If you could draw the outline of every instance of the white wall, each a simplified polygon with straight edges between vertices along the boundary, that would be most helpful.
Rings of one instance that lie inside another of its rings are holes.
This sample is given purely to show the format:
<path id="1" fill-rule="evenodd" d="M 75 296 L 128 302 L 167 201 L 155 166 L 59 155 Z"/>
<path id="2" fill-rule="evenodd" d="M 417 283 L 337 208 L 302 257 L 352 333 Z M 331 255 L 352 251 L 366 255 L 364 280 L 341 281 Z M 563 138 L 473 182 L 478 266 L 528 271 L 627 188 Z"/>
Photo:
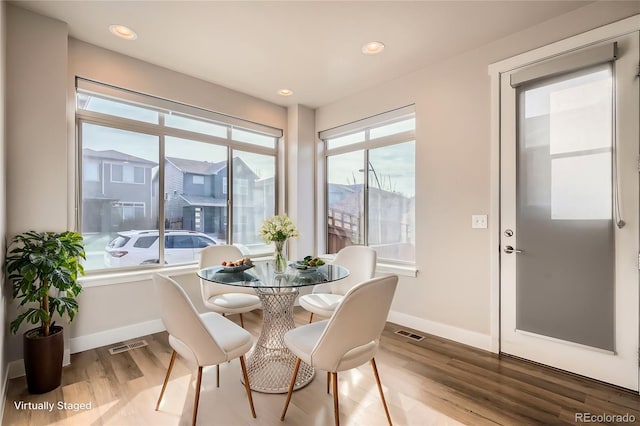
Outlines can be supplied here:
<path id="1" fill-rule="evenodd" d="M 67 215 L 69 203 L 69 195 L 67 188 L 68 155 L 66 118 L 67 88 L 67 26 L 62 22 L 39 16 L 9 4 L 7 8 L 6 93 L 6 236 L 11 239 L 15 234 L 33 229 L 39 231 L 62 231 L 67 229 Z M 20 358 L 22 351 L 21 334 L 9 337 L 8 354 L 9 360 Z M 16 316 L 14 309 L 10 308 L 8 314 L 10 321 Z"/>
<path id="2" fill-rule="evenodd" d="M 300 105 L 288 107 L 288 117 L 289 127 L 287 143 L 287 189 L 288 199 L 287 212 L 296 225 L 300 234 L 300 238 L 291 239 L 289 243 L 289 257 L 293 259 L 315 254 L 315 203 L 314 182 L 315 170 L 313 166 L 315 143 L 315 115 L 313 110 Z"/>
<path id="3" fill-rule="evenodd" d="M 490 348 L 490 269 L 489 230 L 471 229 L 471 214 L 488 214 L 490 207 L 490 82 L 487 68 L 491 63 L 635 14 L 640 12 L 640 2 L 598 2 L 453 58 L 440 61 L 422 70 L 317 109 L 316 114 L 316 129 L 320 131 L 412 103 L 416 104 L 416 195 L 416 236 L 418 276 L 413 278 L 402 277 L 393 303 L 391 319 L 406 325 L 485 348 Z M 496 217 L 489 217 L 490 224 L 495 225 Z"/>
<path id="4" fill-rule="evenodd" d="M 5 81 L 6 73 L 6 4 L 3 0 L 0 4 L 0 263 L 4 265 L 5 251 L 6 227 L 6 163 L 5 159 L 6 143 L 5 131 L 6 95 L 6 83 Z M 6 393 L 8 364 L 8 335 L 7 337 L 8 326 L 0 327 L 0 341 L 2 346 L 0 350 L 0 395 L 4 401 Z M 9 287 L 5 284 L 4 267 L 0 272 L 0 283 L 2 283 L 2 290 L 0 290 L 0 320 L 3 324 L 7 324 L 7 307 L 10 294 Z M 0 424 L 2 423 L 4 403 L 0 410 Z"/>

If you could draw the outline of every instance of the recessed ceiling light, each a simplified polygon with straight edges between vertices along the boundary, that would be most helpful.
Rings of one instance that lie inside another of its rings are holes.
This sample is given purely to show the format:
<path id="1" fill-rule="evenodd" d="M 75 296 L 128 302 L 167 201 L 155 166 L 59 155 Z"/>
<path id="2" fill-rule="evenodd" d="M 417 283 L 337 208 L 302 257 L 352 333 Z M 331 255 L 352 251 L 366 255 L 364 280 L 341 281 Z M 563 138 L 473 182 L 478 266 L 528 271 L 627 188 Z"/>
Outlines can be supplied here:
<path id="1" fill-rule="evenodd" d="M 383 51 L 385 47 L 385 45 L 381 42 L 377 41 L 373 41 L 367 43 L 362 46 L 362 53 L 368 55 L 372 55 L 377 54 Z"/>
<path id="2" fill-rule="evenodd" d="M 293 93 L 293 91 L 288 89 L 279 89 L 277 93 L 282 96 L 291 96 Z"/>
<path id="3" fill-rule="evenodd" d="M 129 40 L 133 40 L 137 39 L 137 35 L 135 31 L 134 31 L 128 27 L 122 25 L 118 25 L 114 24 L 109 26 L 109 31 L 113 34 L 119 37 Z"/>

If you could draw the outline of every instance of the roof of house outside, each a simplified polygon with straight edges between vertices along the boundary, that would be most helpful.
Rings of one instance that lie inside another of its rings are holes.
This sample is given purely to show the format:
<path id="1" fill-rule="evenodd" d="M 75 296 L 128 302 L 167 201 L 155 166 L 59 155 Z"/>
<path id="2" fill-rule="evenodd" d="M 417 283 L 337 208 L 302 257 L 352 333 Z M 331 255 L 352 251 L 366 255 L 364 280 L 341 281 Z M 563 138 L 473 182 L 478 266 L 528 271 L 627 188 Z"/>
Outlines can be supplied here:
<path id="1" fill-rule="evenodd" d="M 185 200 L 188 204 L 192 206 L 205 207 L 223 207 L 227 205 L 227 200 L 223 198 L 217 198 L 205 196 L 193 195 L 181 194 L 180 197 Z"/>
<path id="2" fill-rule="evenodd" d="M 155 162 L 131 155 L 127 154 L 114 150 L 95 150 L 88 148 L 83 148 L 83 157 L 87 157 L 98 158 L 107 160 L 111 160 L 141 164 L 153 167 L 157 165 Z"/>
<path id="3" fill-rule="evenodd" d="M 189 173 L 203 175 L 210 175 L 217 174 L 221 170 L 226 167 L 226 160 L 212 163 L 207 161 L 203 161 L 191 160 L 173 157 L 167 157 L 167 161 L 171 162 L 174 166 L 184 173 Z"/>

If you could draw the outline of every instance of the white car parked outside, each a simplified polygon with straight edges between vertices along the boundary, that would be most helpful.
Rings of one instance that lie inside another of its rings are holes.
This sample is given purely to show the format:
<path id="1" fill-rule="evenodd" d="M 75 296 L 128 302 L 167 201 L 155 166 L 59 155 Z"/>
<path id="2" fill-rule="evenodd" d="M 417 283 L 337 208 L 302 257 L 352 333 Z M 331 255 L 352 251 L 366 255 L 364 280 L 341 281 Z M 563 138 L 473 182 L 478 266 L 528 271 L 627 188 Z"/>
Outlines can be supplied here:
<path id="1" fill-rule="evenodd" d="M 119 267 L 134 266 L 145 264 L 159 264 L 159 232 L 155 230 L 139 230 L 119 232 L 117 237 L 109 243 L 105 249 L 104 260 L 106 266 L 115 268 Z M 164 258 L 165 264 L 177 264 L 198 261 L 201 249 L 218 243 L 208 235 L 196 231 L 174 230 L 166 230 L 165 235 L 165 254 Z"/>

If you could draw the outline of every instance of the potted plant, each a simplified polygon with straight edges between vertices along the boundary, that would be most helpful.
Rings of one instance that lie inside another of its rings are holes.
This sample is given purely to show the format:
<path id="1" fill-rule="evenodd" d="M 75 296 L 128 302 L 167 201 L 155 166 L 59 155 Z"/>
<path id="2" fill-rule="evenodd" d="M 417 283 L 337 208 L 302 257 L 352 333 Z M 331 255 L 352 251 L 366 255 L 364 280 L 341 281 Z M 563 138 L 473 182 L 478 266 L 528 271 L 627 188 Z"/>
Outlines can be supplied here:
<path id="1" fill-rule="evenodd" d="M 61 383 L 62 363 L 64 349 L 63 328 L 55 324 L 52 318 L 57 311 L 61 318 L 67 316 L 71 322 L 78 310 L 78 304 L 75 298 L 82 289 L 77 280 L 79 274 L 85 273 L 79 259 L 85 259 L 82 236 L 76 232 L 68 231 L 60 233 L 30 231 L 16 236 L 12 239 L 6 259 L 6 271 L 13 290 L 13 297 L 20 301 L 19 307 L 27 306 L 10 325 L 11 331 L 15 334 L 23 322 L 40 325 L 25 332 L 23 336 L 25 372 L 30 393 L 45 393 L 58 387 Z"/>

